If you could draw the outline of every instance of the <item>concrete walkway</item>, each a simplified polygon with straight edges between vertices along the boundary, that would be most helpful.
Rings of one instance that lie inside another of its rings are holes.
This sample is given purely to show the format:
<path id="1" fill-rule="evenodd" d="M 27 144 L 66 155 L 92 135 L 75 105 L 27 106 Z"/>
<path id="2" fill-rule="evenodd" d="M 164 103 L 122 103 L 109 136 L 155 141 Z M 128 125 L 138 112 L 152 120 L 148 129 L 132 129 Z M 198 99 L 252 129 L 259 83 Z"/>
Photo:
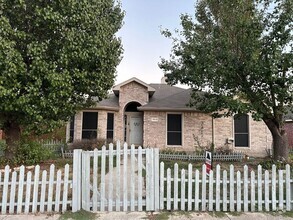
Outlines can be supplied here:
<path id="1" fill-rule="evenodd" d="M 109 220 L 127 220 L 131 219 L 136 220 L 136 219 L 163 220 L 187 220 L 191 219 L 214 220 L 220 220 L 218 219 L 227 220 L 272 220 L 291 219 L 293 218 L 283 216 L 279 213 L 270 213 L 272 214 L 264 213 L 241 213 L 238 215 L 232 215 L 228 213 L 221 213 L 215 214 L 209 213 L 203 212 L 205 213 L 197 212 L 159 212 L 155 213 L 137 212 L 97 212 L 96 215 L 96 219 Z M 66 215 L 58 215 L 60 214 L 53 215 L 49 215 L 44 214 L 40 215 L 0 215 L 0 220 L 50 220 L 67 219 L 86 220 L 90 218 L 84 217 L 74 217 L 74 215 L 70 214 L 71 218 L 66 217 Z M 291 216 L 293 216 L 293 214 L 291 211 Z"/>

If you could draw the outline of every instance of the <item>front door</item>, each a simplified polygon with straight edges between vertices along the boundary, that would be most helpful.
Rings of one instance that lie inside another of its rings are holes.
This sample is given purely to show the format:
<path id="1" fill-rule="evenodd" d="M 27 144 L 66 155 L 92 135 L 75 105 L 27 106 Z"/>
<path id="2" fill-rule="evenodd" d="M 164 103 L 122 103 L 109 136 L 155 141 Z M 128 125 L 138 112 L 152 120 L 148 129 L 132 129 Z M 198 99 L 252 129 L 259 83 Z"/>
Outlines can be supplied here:
<path id="1" fill-rule="evenodd" d="M 129 144 L 132 144 L 142 146 L 143 140 L 143 125 L 142 114 L 138 114 L 140 115 L 129 115 Z"/>

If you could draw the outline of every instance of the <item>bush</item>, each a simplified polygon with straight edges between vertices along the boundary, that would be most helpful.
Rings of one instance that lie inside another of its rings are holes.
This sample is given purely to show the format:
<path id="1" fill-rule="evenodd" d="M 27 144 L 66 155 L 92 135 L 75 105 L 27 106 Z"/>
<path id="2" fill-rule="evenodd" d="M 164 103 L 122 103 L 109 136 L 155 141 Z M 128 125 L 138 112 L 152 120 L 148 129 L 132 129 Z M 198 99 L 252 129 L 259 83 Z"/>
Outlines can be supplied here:
<path id="1" fill-rule="evenodd" d="M 102 150 L 102 146 L 106 145 L 107 143 L 106 139 L 98 138 L 100 139 L 89 139 L 77 140 L 72 143 L 69 148 L 73 150 L 74 149 L 90 150 L 94 150 L 96 148 L 100 150 L 101 148 Z"/>
<path id="2" fill-rule="evenodd" d="M 267 170 L 271 170 L 272 168 L 273 163 L 275 166 L 276 164 L 276 168 L 277 170 L 280 169 L 285 169 L 285 165 L 287 164 L 282 161 L 274 161 L 273 159 L 269 159 L 267 160 L 261 161 L 259 164 L 261 165 L 263 169 Z"/>
<path id="3" fill-rule="evenodd" d="M 4 140 L 0 140 L 0 156 L 3 156 L 6 148 L 6 142 Z"/>
<path id="4" fill-rule="evenodd" d="M 43 161 L 48 159 L 52 156 L 52 152 L 48 148 L 41 146 L 43 145 L 39 143 L 34 141 L 26 140 L 22 140 L 18 146 L 15 158 L 17 164 L 21 164 L 28 165 L 38 164 Z"/>

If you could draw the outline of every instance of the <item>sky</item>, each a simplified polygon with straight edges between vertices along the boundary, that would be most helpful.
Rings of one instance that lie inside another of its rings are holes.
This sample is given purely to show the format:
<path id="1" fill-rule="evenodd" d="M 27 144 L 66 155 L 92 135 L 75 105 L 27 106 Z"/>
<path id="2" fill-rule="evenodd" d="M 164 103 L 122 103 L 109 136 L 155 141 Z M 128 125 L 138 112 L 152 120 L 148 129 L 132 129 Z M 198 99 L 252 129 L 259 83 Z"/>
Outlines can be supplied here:
<path id="1" fill-rule="evenodd" d="M 121 0 L 123 10 L 125 11 L 124 24 L 120 31 L 116 35 L 121 37 L 124 51 L 122 60 L 117 69 L 116 84 L 120 83 L 133 77 L 135 77 L 147 83 L 159 83 L 164 74 L 162 70 L 157 66 L 160 61 L 160 57 L 164 58 L 168 58 L 170 54 L 172 46 L 172 41 L 164 37 L 160 32 L 161 29 L 166 29 L 173 30 L 180 27 L 180 15 L 187 13 L 193 16 L 194 12 L 194 6 L 195 0 Z"/>

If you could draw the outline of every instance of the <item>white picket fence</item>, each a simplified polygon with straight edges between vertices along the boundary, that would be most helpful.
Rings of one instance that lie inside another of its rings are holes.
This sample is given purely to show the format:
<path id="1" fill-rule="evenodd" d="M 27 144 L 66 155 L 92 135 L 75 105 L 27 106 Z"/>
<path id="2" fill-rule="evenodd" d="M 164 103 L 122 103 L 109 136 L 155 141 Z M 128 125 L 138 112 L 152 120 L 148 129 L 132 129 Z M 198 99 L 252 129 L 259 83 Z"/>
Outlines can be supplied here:
<path id="1" fill-rule="evenodd" d="M 204 164 L 201 172 L 197 169 L 193 171 L 191 163 L 188 167 L 188 170 L 182 169 L 179 177 L 179 169 L 176 163 L 173 171 L 169 168 L 165 170 L 163 161 L 160 165 L 160 209 L 165 210 L 212 211 L 242 211 L 246 212 L 251 211 L 274 211 L 279 210 L 288 211 L 292 210 L 292 194 L 293 196 L 292 178 L 289 165 L 286 165 L 286 170 L 277 170 L 274 164 L 271 171 L 267 170 L 263 171 L 262 167 L 259 165 L 256 173 L 248 170 L 248 166 L 244 166 L 243 173 L 239 171 L 235 172 L 232 164 L 228 173 L 226 170 L 221 171 L 220 165 L 217 165 L 215 171 L 212 171 L 207 177 L 206 168 Z"/>
<path id="2" fill-rule="evenodd" d="M 176 163 L 173 169 L 167 168 L 163 162 L 159 163 L 159 150 L 152 148 L 145 149 L 118 143 L 114 145 L 110 143 L 109 148 L 103 147 L 102 150 L 89 151 L 75 150 L 73 157 L 73 167 L 71 172 L 68 164 L 61 170 L 56 171 L 55 166 L 51 165 L 49 170 L 41 171 L 38 165 L 31 171 L 22 166 L 18 170 L 14 170 L 7 166 L 0 173 L 0 208 L 2 214 L 60 212 L 70 210 L 74 212 L 83 209 L 90 211 L 140 211 L 144 210 L 151 211 L 167 210 L 222 211 L 242 211 L 246 212 L 255 211 L 274 211 L 278 210 L 289 211 L 293 210 L 292 206 L 293 198 L 293 181 L 291 168 L 287 164 L 285 170 L 277 170 L 275 165 L 269 170 L 264 170 L 260 165 L 255 172 L 245 165 L 242 172 L 234 170 L 233 164 L 229 170 L 221 170 L 219 164 L 207 177 L 205 164 L 201 170 L 192 168 L 190 163 L 187 170 L 180 169 Z"/>
<path id="3" fill-rule="evenodd" d="M 125 143 L 121 147 L 118 141 L 115 147 L 112 143 L 107 150 L 105 146 L 100 150 L 89 151 L 74 150 L 75 166 L 79 165 L 82 171 L 74 174 L 74 178 L 80 181 L 73 184 L 83 186 L 74 188 L 73 195 L 77 195 L 82 200 L 74 200 L 73 207 L 73 212 L 82 209 L 89 211 L 147 211 L 159 209 L 159 150 L 152 148 L 142 149 L 142 147 L 135 148 L 134 145 L 129 146 Z M 106 166 L 108 170 L 106 173 Z"/>
<path id="4" fill-rule="evenodd" d="M 51 164 L 48 176 L 46 170 L 40 171 L 40 165 L 35 166 L 34 172 L 26 170 L 24 166 L 22 166 L 17 170 L 13 170 L 7 165 L 4 170 L 0 172 L 0 198 L 1 214 L 37 213 L 38 212 L 42 213 L 47 212 L 63 212 L 71 209 L 72 200 L 71 191 L 72 185 L 72 181 L 69 176 L 69 164 L 65 165 L 64 170 L 55 171 L 55 165 Z"/>

